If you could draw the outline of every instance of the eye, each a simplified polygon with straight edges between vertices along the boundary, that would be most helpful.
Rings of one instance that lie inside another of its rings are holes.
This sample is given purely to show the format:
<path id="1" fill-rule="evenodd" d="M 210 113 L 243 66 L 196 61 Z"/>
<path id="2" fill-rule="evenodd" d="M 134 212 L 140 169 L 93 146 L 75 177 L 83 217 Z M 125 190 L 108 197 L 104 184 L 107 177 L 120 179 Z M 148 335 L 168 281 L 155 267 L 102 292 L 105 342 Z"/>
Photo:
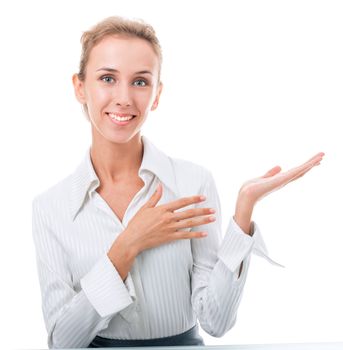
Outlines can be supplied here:
<path id="1" fill-rule="evenodd" d="M 113 80 L 114 79 L 110 76 L 104 76 L 100 78 L 102 81 L 107 82 L 112 82 Z M 112 81 L 108 81 L 111 79 L 112 79 Z M 105 79 L 107 80 L 104 80 Z"/>
<path id="2" fill-rule="evenodd" d="M 134 85 L 139 86 L 146 86 L 147 84 L 148 83 L 144 80 L 142 79 L 138 79 L 133 83 L 139 82 L 143 83 L 143 85 L 141 84 L 137 85 L 137 84 Z"/>

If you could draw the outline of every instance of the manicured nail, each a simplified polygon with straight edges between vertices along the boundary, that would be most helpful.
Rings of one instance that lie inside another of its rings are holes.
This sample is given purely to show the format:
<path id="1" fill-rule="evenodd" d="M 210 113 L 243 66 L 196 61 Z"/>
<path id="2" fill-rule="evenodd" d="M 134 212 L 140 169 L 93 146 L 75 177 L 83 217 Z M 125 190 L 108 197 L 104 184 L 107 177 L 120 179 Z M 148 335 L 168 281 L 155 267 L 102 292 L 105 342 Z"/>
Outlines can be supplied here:
<path id="1" fill-rule="evenodd" d="M 200 200 L 205 200 L 207 198 L 205 196 L 201 195 L 200 198 Z"/>

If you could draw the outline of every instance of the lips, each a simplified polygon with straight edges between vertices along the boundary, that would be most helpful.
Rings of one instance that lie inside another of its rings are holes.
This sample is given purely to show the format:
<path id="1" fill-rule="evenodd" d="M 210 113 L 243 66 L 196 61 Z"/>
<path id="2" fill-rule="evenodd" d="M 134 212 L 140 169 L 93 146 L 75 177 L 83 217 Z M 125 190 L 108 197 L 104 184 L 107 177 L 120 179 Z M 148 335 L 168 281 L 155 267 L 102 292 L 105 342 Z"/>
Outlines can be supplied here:
<path id="1" fill-rule="evenodd" d="M 124 126 L 129 124 L 134 119 L 135 115 L 126 114 L 125 116 L 121 116 L 117 114 L 113 113 L 106 113 L 109 117 L 112 123 L 113 123 L 120 126 Z"/>
<path id="2" fill-rule="evenodd" d="M 136 115 L 130 114 L 118 113 L 106 112 L 107 115 L 113 120 L 119 121 L 123 122 L 132 120 Z"/>
<path id="3" fill-rule="evenodd" d="M 116 116 L 123 117 L 127 117 L 131 116 L 135 117 L 136 115 L 128 113 L 111 112 L 110 112 L 107 112 L 105 113 L 113 117 Z"/>

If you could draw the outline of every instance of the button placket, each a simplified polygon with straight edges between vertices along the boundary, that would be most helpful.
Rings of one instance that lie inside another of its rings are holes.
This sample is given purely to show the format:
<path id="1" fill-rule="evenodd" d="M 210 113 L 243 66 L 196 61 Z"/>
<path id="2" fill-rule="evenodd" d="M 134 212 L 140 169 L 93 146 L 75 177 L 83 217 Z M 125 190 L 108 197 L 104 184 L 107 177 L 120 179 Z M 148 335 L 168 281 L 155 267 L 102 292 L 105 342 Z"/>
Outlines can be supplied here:
<path id="1" fill-rule="evenodd" d="M 142 310 L 145 304 L 146 304 L 145 299 L 144 291 L 142 283 L 139 265 L 140 256 L 138 255 L 135 260 L 132 270 L 132 277 L 133 277 L 135 281 L 135 285 L 138 296 L 136 305 L 135 306 L 137 316 L 138 316 L 142 323 L 142 330 L 144 333 L 145 337 L 150 337 L 151 335 L 149 324 L 149 323 L 146 317 L 142 314 Z"/>

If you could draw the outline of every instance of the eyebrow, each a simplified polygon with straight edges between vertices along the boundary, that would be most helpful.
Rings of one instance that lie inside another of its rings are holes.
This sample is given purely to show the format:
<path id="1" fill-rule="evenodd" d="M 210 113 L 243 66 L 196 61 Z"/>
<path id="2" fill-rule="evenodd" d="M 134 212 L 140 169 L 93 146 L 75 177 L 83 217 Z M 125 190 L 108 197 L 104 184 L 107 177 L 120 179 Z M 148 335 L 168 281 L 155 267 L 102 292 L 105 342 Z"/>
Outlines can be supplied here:
<path id="1" fill-rule="evenodd" d="M 104 71 L 113 72 L 119 73 L 119 71 L 113 68 L 107 67 L 104 67 L 97 69 L 97 71 L 104 70 Z M 152 76 L 152 72 L 148 70 L 141 70 L 143 71 L 139 71 L 134 74 L 151 74 Z"/>

